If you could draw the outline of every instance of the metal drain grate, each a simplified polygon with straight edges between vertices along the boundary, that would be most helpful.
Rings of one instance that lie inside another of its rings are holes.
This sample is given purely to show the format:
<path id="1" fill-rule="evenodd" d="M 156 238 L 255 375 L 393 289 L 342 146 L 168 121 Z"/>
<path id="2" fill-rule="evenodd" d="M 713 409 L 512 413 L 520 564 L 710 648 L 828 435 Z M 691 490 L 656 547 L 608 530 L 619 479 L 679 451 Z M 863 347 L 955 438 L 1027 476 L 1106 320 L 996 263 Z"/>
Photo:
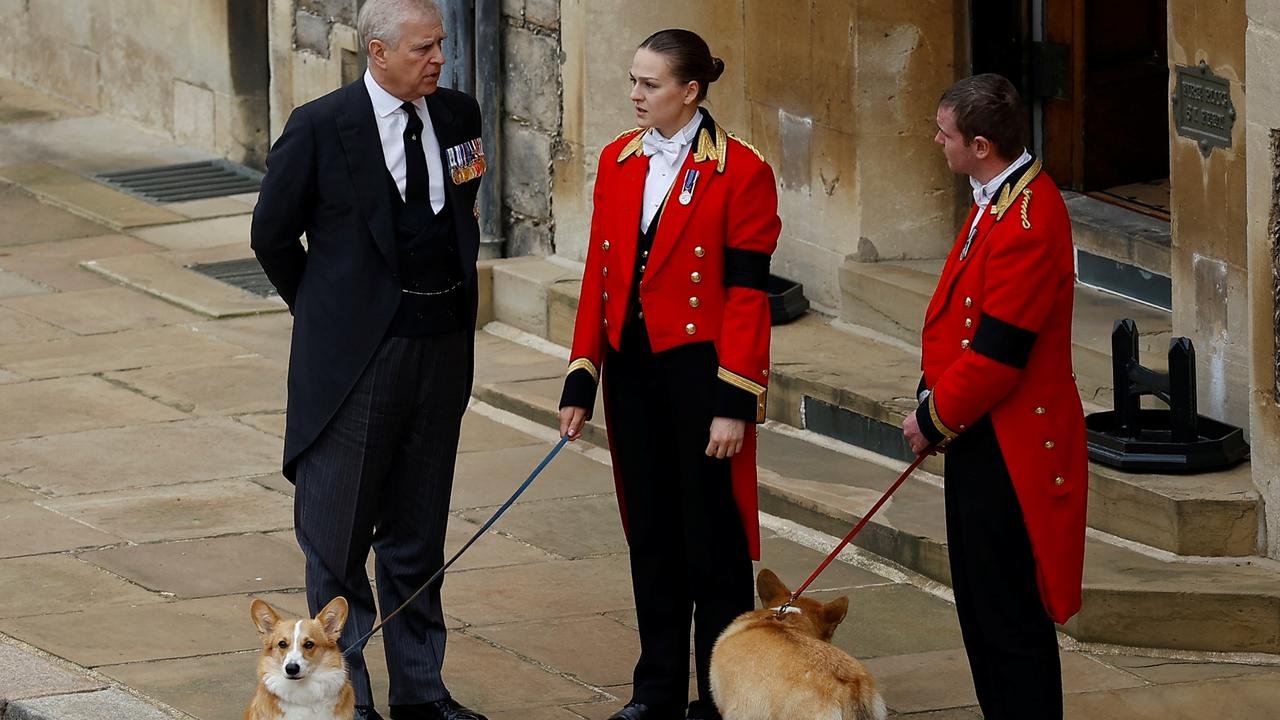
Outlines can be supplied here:
<path id="1" fill-rule="evenodd" d="M 207 161 L 103 173 L 94 176 L 95 180 L 155 203 L 169 203 L 256 192 L 260 189 L 262 174 L 248 168 L 223 160 Z"/>
<path id="2" fill-rule="evenodd" d="M 199 263 L 187 266 L 191 270 L 262 297 L 270 297 L 277 294 L 275 289 L 267 278 L 256 258 L 247 258 L 234 260 L 206 263 Z"/>

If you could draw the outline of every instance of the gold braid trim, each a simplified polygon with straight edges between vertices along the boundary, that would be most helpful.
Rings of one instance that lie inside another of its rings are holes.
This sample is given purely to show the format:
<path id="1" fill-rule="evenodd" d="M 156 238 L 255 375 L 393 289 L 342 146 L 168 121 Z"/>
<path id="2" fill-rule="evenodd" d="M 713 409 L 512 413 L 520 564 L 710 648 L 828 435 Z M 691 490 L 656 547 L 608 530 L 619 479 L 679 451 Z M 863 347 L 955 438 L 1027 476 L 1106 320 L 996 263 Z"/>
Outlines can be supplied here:
<path id="1" fill-rule="evenodd" d="M 638 157 L 643 155 L 643 132 L 638 132 L 641 128 L 635 128 L 622 133 L 616 137 L 615 141 L 621 139 L 631 133 L 636 133 L 632 139 L 622 148 L 617 158 L 617 162 L 621 163 L 629 157 L 633 155 Z"/>
<path id="2" fill-rule="evenodd" d="M 728 136 L 754 153 L 758 159 L 759 159 L 763 162 L 765 159 L 763 155 L 759 150 L 749 143 L 733 134 L 729 132 Z"/>
<path id="3" fill-rule="evenodd" d="M 1036 157 L 1030 167 L 1012 187 L 1005 185 L 998 200 L 991 205 L 991 213 L 997 217 L 997 221 L 1003 218 L 1004 214 L 1023 192 L 1034 178 L 1039 174 L 1042 168 L 1041 160 Z"/>
<path id="4" fill-rule="evenodd" d="M 642 128 L 637 127 L 625 131 L 616 135 L 612 142 L 614 142 L 632 133 L 638 132 L 642 130 Z"/>
<path id="5" fill-rule="evenodd" d="M 934 425 L 944 436 L 944 443 L 948 442 L 958 436 L 958 434 L 945 425 L 941 420 L 936 408 L 935 398 L 935 394 L 931 393 L 927 401 L 930 417 Z"/>
<path id="6" fill-rule="evenodd" d="M 1021 206 L 1021 219 L 1022 227 L 1027 230 L 1031 230 L 1031 225 L 1028 214 L 1029 206 L 1032 196 L 1032 190 L 1028 188 L 1023 190 L 1022 195 L 1023 200 Z"/>
<path id="7" fill-rule="evenodd" d="M 721 367 L 717 371 L 717 377 L 732 386 L 750 393 L 756 397 L 756 423 L 763 423 L 766 417 L 767 395 L 767 388 L 746 378 Z"/>
<path id="8" fill-rule="evenodd" d="M 566 375 L 570 374 L 577 370 L 582 369 L 586 370 L 591 376 L 595 382 L 599 383 L 599 374 L 597 369 L 593 363 L 587 358 L 578 358 L 569 364 Z"/>

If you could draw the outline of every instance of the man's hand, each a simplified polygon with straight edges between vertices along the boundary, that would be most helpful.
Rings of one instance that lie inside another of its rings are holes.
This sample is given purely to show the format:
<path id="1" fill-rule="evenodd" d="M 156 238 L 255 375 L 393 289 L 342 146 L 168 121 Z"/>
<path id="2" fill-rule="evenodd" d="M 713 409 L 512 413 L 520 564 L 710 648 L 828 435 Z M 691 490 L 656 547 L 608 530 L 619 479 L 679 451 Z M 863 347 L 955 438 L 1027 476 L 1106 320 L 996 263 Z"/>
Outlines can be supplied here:
<path id="1" fill-rule="evenodd" d="M 746 424 L 744 420 L 722 417 L 714 417 L 710 429 L 710 441 L 705 452 L 707 456 L 719 459 L 729 458 L 741 451 Z"/>
<path id="2" fill-rule="evenodd" d="M 903 434 L 913 453 L 919 455 L 926 451 L 929 447 L 929 442 L 920 430 L 914 412 L 908 414 L 902 424 Z"/>
<path id="3" fill-rule="evenodd" d="M 567 437 L 571 441 L 577 440 L 580 435 L 586 419 L 587 412 L 586 408 L 571 406 L 566 406 L 560 410 L 559 416 L 560 422 L 560 433 L 562 437 Z"/>

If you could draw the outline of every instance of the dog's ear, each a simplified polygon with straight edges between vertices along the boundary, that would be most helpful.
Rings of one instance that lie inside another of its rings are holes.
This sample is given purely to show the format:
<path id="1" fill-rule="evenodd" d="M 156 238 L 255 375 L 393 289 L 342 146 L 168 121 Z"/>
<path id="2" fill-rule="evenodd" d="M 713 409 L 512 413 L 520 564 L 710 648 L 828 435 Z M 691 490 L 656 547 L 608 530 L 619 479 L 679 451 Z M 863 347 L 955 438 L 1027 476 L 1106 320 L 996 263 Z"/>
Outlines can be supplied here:
<path id="1" fill-rule="evenodd" d="M 347 620 L 349 609 L 348 604 L 344 597 L 338 596 L 330 601 L 315 617 L 322 627 L 329 640 L 336 643 L 340 637 Z"/>
<path id="2" fill-rule="evenodd" d="M 771 570 L 763 569 L 759 573 L 756 581 L 757 590 L 764 607 L 777 607 L 790 598 L 791 592 Z"/>
<path id="3" fill-rule="evenodd" d="M 828 641 L 832 638 L 837 627 L 847 615 L 849 600 L 847 596 L 843 596 L 823 605 L 821 611 L 824 639 Z"/>
<path id="4" fill-rule="evenodd" d="M 251 604 L 250 611 L 252 619 L 260 634 L 267 635 L 271 633 L 280 619 L 279 615 L 269 604 L 262 600 L 255 598 Z"/>

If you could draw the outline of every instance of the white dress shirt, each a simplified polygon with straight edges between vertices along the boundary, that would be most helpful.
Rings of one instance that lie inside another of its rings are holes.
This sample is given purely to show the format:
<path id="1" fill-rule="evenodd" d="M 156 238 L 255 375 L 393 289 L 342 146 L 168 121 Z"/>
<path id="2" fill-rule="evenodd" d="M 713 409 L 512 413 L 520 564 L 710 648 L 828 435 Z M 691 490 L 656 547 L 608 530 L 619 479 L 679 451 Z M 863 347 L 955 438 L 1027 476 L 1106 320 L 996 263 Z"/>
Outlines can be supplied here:
<path id="1" fill-rule="evenodd" d="M 385 164 L 396 184 L 403 201 L 406 195 L 407 167 L 405 157 L 405 143 L 403 135 L 408 123 L 407 114 L 401 107 L 403 101 L 390 94 L 373 79 L 370 71 L 366 70 L 364 81 L 370 96 L 381 141 Z M 438 213 L 443 209 L 445 202 L 444 169 L 441 159 L 441 150 L 423 97 L 412 101 L 423 124 L 423 131 L 420 138 L 428 169 L 430 203 L 434 212 Z"/>
<path id="2" fill-rule="evenodd" d="M 649 164 L 645 182 L 640 231 L 646 231 L 662 205 L 690 151 L 704 116 L 699 108 L 690 122 L 670 138 L 664 138 L 655 127 L 646 131 L 644 153 L 649 156 Z"/>
<path id="3" fill-rule="evenodd" d="M 990 204 L 996 191 L 1007 178 L 1019 168 L 1032 160 L 1028 151 L 1024 149 L 1020 156 L 1000 173 L 988 182 L 984 184 L 971 177 L 970 182 L 973 189 L 974 200 L 978 207 L 978 211 L 975 215 L 970 227 L 966 244 L 972 239 L 983 213 Z"/>

